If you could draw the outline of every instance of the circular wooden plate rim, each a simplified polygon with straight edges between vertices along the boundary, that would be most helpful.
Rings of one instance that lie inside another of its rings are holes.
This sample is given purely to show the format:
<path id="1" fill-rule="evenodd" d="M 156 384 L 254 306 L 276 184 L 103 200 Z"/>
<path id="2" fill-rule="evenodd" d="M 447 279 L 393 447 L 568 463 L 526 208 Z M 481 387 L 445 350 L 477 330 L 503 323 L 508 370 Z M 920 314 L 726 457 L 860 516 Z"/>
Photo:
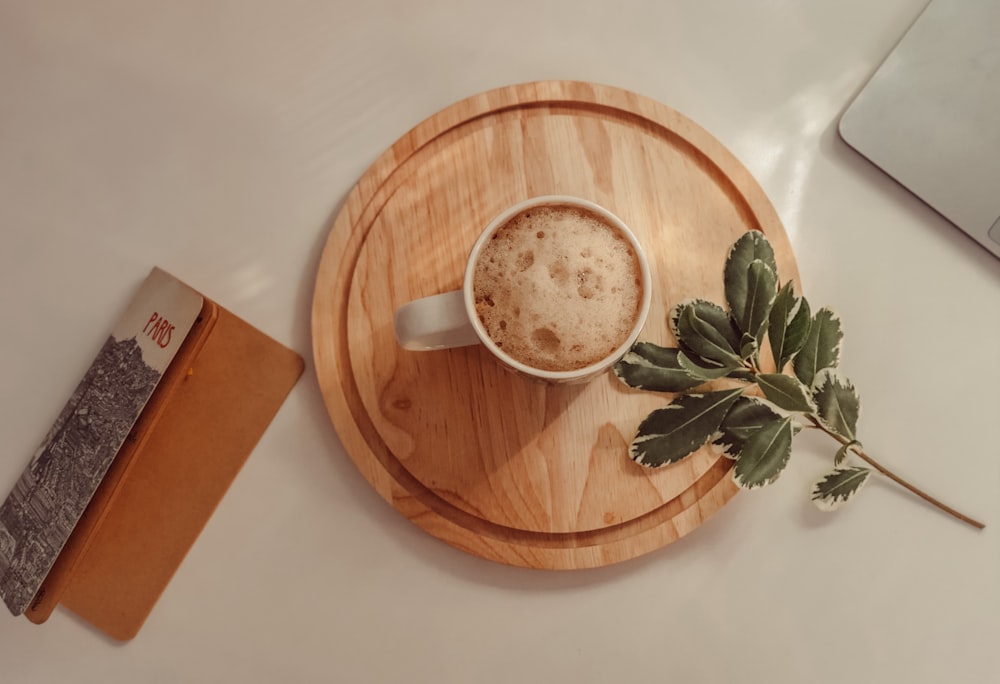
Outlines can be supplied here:
<path id="1" fill-rule="evenodd" d="M 634 518 L 594 530 L 566 532 L 539 532 L 509 527 L 474 516 L 438 496 L 407 470 L 385 445 L 363 407 L 350 363 L 347 323 L 347 304 L 354 269 L 372 223 L 395 190 L 389 187 L 393 175 L 426 146 L 478 119 L 526 107 L 600 108 L 617 117 L 641 122 L 646 128 L 685 146 L 692 157 L 720 171 L 713 176 L 727 180 L 726 195 L 735 202 L 751 227 L 776 226 L 780 237 L 786 240 L 778 218 L 766 196 L 739 161 L 702 128 L 666 105 L 618 88 L 579 82 L 549 81 L 503 87 L 464 99 L 421 122 L 380 156 L 353 187 L 333 222 L 320 260 L 312 310 L 313 343 L 317 377 L 330 416 L 349 456 L 379 495 L 425 531 L 453 545 L 485 558 L 529 567 L 568 568 L 589 567 L 604 564 L 575 552 L 597 546 L 614 546 L 646 536 L 653 541 L 627 557 L 640 555 L 661 546 L 657 529 L 698 507 L 703 497 L 710 495 L 720 499 L 716 511 L 738 491 L 728 475 L 733 463 L 722 457 L 680 495 Z M 320 362 L 332 342 L 335 350 L 332 370 Z M 470 534 L 487 540 L 486 548 L 465 543 Z M 319 276 L 332 270 L 336 275 L 333 289 Z M 636 108 L 628 110 L 611 101 L 624 98 Z M 541 550 L 551 551 L 541 564 L 536 557 Z M 691 530 L 679 529 L 669 542 Z M 373 470 L 372 456 L 383 471 Z"/>

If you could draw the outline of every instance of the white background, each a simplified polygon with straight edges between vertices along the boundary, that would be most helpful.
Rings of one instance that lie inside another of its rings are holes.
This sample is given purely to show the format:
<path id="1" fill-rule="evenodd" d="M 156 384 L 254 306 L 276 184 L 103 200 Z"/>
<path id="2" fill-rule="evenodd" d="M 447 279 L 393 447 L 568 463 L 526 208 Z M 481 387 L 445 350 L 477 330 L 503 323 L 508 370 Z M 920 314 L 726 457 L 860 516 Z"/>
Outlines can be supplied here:
<path id="1" fill-rule="evenodd" d="M 160 2 L 0 2 L 0 491 L 12 485 L 144 275 L 156 263 L 307 357 L 305 373 L 137 638 L 118 646 L 62 608 L 43 626 L 0 615 L 0 682 L 641 682 L 987 682 L 1000 677 L 1000 449 L 995 425 L 1000 412 L 1000 263 L 851 151 L 835 132 L 838 116 L 923 7 L 923 0 L 599 1 Z M 842 366 L 863 395 L 860 436 L 872 454 L 989 525 L 983 533 L 967 528 L 879 480 L 839 514 L 821 514 L 807 500 L 806 489 L 829 464 L 832 444 L 802 436 L 789 469 L 774 487 L 739 497 L 688 538 L 639 559 L 599 570 L 553 573 L 504 567 L 456 551 L 414 527 L 377 496 L 346 457 L 322 403 L 311 362 L 310 304 L 319 253 L 344 196 L 375 158 L 413 125 L 459 99 L 493 87 L 542 79 L 583 79 L 630 89 L 674 107 L 707 128 L 746 164 L 770 197 L 791 236 L 809 300 L 838 309 L 847 333 Z"/>

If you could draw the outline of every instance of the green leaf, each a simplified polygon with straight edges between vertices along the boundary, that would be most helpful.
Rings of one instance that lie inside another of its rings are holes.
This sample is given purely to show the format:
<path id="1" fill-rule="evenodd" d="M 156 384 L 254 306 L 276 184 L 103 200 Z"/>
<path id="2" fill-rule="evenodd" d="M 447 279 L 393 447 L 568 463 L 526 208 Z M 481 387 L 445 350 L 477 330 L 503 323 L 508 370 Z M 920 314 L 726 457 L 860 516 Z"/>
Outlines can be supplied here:
<path id="1" fill-rule="evenodd" d="M 734 367 L 741 365 L 741 360 L 730 339 L 709 320 L 701 316 L 706 309 L 693 306 L 687 306 L 682 309 L 677 320 L 677 333 L 682 347 L 703 358 L 723 366 Z"/>
<path id="2" fill-rule="evenodd" d="M 777 373 L 773 374 L 758 374 L 756 378 L 758 383 L 766 398 L 781 408 L 790 411 L 809 413 L 816 413 L 816 407 L 810 395 L 809 389 L 793 376 Z"/>
<path id="3" fill-rule="evenodd" d="M 739 458 L 744 445 L 749 438 L 767 424 L 782 420 L 781 416 L 759 399 L 753 397 L 741 396 L 732 406 L 721 424 L 721 433 L 713 440 L 712 445 L 717 452 L 729 458 Z"/>
<path id="4" fill-rule="evenodd" d="M 829 511 L 835 510 L 855 496 L 862 488 L 872 472 L 867 468 L 861 467 L 850 467 L 848 468 L 836 468 L 814 484 L 811 493 L 811 499 L 820 510 Z"/>
<path id="5" fill-rule="evenodd" d="M 734 312 L 741 331 L 752 336 L 760 342 L 763 337 L 764 329 L 777 292 L 777 276 L 774 269 L 762 260 L 757 259 L 750 263 L 747 273 L 747 294 L 744 309 L 738 312 Z"/>
<path id="6" fill-rule="evenodd" d="M 817 373 L 813 382 L 813 398 L 816 404 L 819 418 L 824 426 L 837 434 L 850 440 L 854 440 L 856 436 L 856 427 L 860 412 L 860 399 L 853 384 L 836 368 L 824 368 Z"/>
<path id="7" fill-rule="evenodd" d="M 752 434 L 744 444 L 733 471 L 733 478 L 738 485 L 745 489 L 752 489 L 770 484 L 776 480 L 786 465 L 790 457 L 793 431 L 791 418 L 786 418 L 766 424 Z"/>
<path id="8" fill-rule="evenodd" d="M 834 461 L 834 466 L 840 466 L 846 458 L 849 452 L 856 447 L 861 448 L 861 443 L 856 440 L 851 440 L 851 441 L 841 446 L 836 453 Z"/>
<path id="9" fill-rule="evenodd" d="M 776 369 L 781 372 L 789 361 L 800 351 L 806 340 L 811 322 L 810 308 L 806 299 L 795 295 L 793 281 L 788 281 L 778 292 L 769 315 L 768 334 Z"/>
<path id="10" fill-rule="evenodd" d="M 662 392 L 680 392 L 702 384 L 704 380 L 693 376 L 681 367 L 678 361 L 679 349 L 662 347 L 646 342 L 638 342 L 614 367 L 614 374 L 628 386 L 639 389 Z"/>
<path id="11" fill-rule="evenodd" d="M 840 360 L 841 342 L 843 338 L 840 319 L 831 309 L 825 307 L 818 310 L 812 319 L 806 340 L 802 348 L 794 358 L 793 365 L 796 376 L 807 386 L 812 386 L 817 373 L 824 368 L 836 367 Z"/>
<path id="12" fill-rule="evenodd" d="M 761 231 L 752 230 L 745 233 L 736 241 L 728 254 L 724 269 L 724 280 L 726 299 L 733 316 L 739 319 L 745 310 L 748 296 L 748 287 L 747 277 L 750 264 L 756 260 L 762 261 L 770 267 L 773 272 L 777 274 L 777 267 L 773 250 L 767 239 Z"/>
<path id="13" fill-rule="evenodd" d="M 658 467 L 681 460 L 711 440 L 716 434 L 723 419 L 744 388 L 679 396 L 666 406 L 653 411 L 642 422 L 630 448 L 630 455 L 636 462 L 648 467 Z"/>

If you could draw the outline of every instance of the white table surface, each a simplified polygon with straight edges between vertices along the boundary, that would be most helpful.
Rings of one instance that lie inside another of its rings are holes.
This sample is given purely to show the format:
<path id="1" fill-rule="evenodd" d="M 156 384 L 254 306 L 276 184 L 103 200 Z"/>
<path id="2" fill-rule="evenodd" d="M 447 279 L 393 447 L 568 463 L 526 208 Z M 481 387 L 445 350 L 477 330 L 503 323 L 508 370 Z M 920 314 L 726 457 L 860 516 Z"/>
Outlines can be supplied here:
<path id="1" fill-rule="evenodd" d="M 125 646 L 112 642 L 62 608 L 43 626 L 0 615 L 0 682 L 23 682 L 981 682 L 1000 681 L 1000 398 L 1000 263 L 847 148 L 836 133 L 837 118 L 924 5 L 924 0 L 621 1 L 245 2 L 1 1 L 0 22 L 0 490 L 9 491 L 142 277 L 157 263 L 304 355 L 308 368 L 138 636 Z M 346 456 L 323 406 L 311 360 L 310 305 L 318 259 L 332 220 L 351 186 L 383 150 L 423 118 L 464 97 L 498 86 L 541 79 L 591 80 L 630 89 L 676 108 L 708 129 L 745 163 L 771 198 L 792 240 L 810 301 L 839 310 L 847 332 L 842 366 L 863 394 L 860 435 L 872 454 L 989 525 L 982 533 L 966 527 L 878 480 L 841 512 L 822 515 L 807 501 L 806 488 L 829 465 L 829 443 L 804 437 L 779 484 L 738 497 L 688 538 L 633 561 L 591 571 L 549 572 L 510 568 L 469 556 L 423 533 L 377 496 Z"/>

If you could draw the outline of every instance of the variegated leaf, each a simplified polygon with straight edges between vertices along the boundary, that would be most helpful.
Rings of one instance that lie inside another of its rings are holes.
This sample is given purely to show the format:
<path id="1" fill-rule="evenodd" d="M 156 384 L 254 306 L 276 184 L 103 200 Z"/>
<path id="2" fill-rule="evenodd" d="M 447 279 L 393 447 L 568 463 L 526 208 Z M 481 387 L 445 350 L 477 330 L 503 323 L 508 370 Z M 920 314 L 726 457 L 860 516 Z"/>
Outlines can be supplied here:
<path id="1" fill-rule="evenodd" d="M 836 468 L 815 483 L 811 491 L 811 499 L 820 510 L 829 511 L 836 510 L 855 496 L 865 485 L 871 473 L 870 469 L 863 467 L 849 467 L 847 468 Z"/>
<path id="2" fill-rule="evenodd" d="M 677 329 L 679 340 L 683 348 L 698 356 L 721 366 L 736 367 L 741 366 L 741 360 L 733 345 L 731 338 L 715 327 L 711 321 L 700 316 L 705 311 L 694 306 L 687 306 L 681 310 L 677 322 Z"/>
<path id="3" fill-rule="evenodd" d="M 754 383 L 756 379 L 754 372 L 748 369 L 743 368 L 734 370 L 729 373 L 729 377 L 732 379 L 738 380 L 750 383 Z"/>
<path id="4" fill-rule="evenodd" d="M 639 342 L 614 366 L 614 373 L 623 382 L 631 387 L 644 390 L 664 392 L 680 392 L 702 384 L 704 380 L 694 377 L 680 366 L 677 358 L 681 353 L 677 348 L 668 348 L 645 342 Z"/>
<path id="5" fill-rule="evenodd" d="M 780 373 L 785 366 L 801 349 L 807 337 L 811 321 L 810 307 L 806 299 L 795 295 L 794 284 L 789 280 L 778 292 L 771 310 L 768 323 L 768 335 L 776 368 Z"/>
<path id="6" fill-rule="evenodd" d="M 861 447 L 861 443 L 856 440 L 852 440 L 847 443 L 842 445 L 835 454 L 834 462 L 834 466 L 840 466 L 846 458 L 848 454 L 852 449 Z"/>
<path id="7" fill-rule="evenodd" d="M 808 388 L 797 379 L 789 375 L 778 373 L 771 374 L 758 374 L 756 378 L 758 384 L 763 392 L 765 397 L 779 407 L 788 411 L 807 413 L 816 413 L 816 407 Z"/>
<path id="8" fill-rule="evenodd" d="M 715 380 L 728 376 L 736 369 L 732 366 L 710 366 L 699 363 L 682 351 L 678 355 L 677 360 L 679 366 L 691 376 L 695 377 L 704 382 Z"/>
<path id="9" fill-rule="evenodd" d="M 744 333 L 753 336 L 758 342 L 758 346 L 763 337 L 764 328 L 777 293 L 777 276 L 775 270 L 762 260 L 758 259 L 751 262 L 747 272 L 747 293 L 743 311 L 735 313 L 740 330 Z"/>
<path id="10" fill-rule="evenodd" d="M 766 404 L 758 398 L 741 396 L 733 405 L 722 422 L 720 434 L 713 440 L 712 445 L 716 452 L 733 459 L 738 458 L 746 441 L 765 425 L 782 420 L 781 416 L 774 411 Z"/>
<path id="11" fill-rule="evenodd" d="M 752 357 L 756 359 L 759 352 L 760 344 L 757 338 L 746 333 L 743 333 L 741 338 L 739 350 L 741 359 L 746 360 Z"/>
<path id="12" fill-rule="evenodd" d="M 770 267 L 773 272 L 777 273 L 777 267 L 773 250 L 767 239 L 761 231 L 752 230 L 745 233 L 736 241 L 728 254 L 724 269 L 724 282 L 726 299 L 733 316 L 738 319 L 745 310 L 748 292 L 747 274 L 751 263 L 756 260 L 761 260 Z"/>
<path id="13" fill-rule="evenodd" d="M 698 299 L 686 299 L 680 301 L 671 307 L 668 313 L 667 318 L 668 326 L 671 333 L 675 339 L 679 339 L 679 336 L 677 326 L 680 314 L 690 305 Z"/>
<path id="14" fill-rule="evenodd" d="M 783 418 L 766 424 L 754 432 L 744 443 L 733 471 L 733 478 L 738 485 L 745 489 L 754 489 L 774 482 L 787 464 L 790 457 L 793 432 L 791 418 Z"/>
<path id="15" fill-rule="evenodd" d="M 816 375 L 821 369 L 838 366 L 843 336 L 839 317 L 829 308 L 824 307 L 818 310 L 812 319 L 806 340 L 802 348 L 792 361 L 796 376 L 807 386 L 812 386 Z"/>
<path id="16" fill-rule="evenodd" d="M 860 398 L 853 384 L 836 368 L 824 368 L 817 373 L 813 382 L 812 395 L 817 407 L 818 416 L 823 425 L 840 436 L 854 441 L 856 435 L 856 428 L 860 412 Z"/>
<path id="17" fill-rule="evenodd" d="M 691 298 L 682 301 L 673 306 L 668 314 L 668 324 L 673 335 L 679 339 L 677 324 L 681 313 L 688 308 L 694 308 L 699 317 L 707 322 L 719 331 L 735 347 L 739 339 L 739 335 L 735 321 L 728 312 L 716 303 L 700 298 Z"/>
<path id="18" fill-rule="evenodd" d="M 715 437 L 722 421 L 732 405 L 741 395 L 743 388 L 728 390 L 679 396 L 666 406 L 655 410 L 643 420 L 630 447 L 630 455 L 636 462 L 648 467 L 657 467 L 682 460 Z"/>

